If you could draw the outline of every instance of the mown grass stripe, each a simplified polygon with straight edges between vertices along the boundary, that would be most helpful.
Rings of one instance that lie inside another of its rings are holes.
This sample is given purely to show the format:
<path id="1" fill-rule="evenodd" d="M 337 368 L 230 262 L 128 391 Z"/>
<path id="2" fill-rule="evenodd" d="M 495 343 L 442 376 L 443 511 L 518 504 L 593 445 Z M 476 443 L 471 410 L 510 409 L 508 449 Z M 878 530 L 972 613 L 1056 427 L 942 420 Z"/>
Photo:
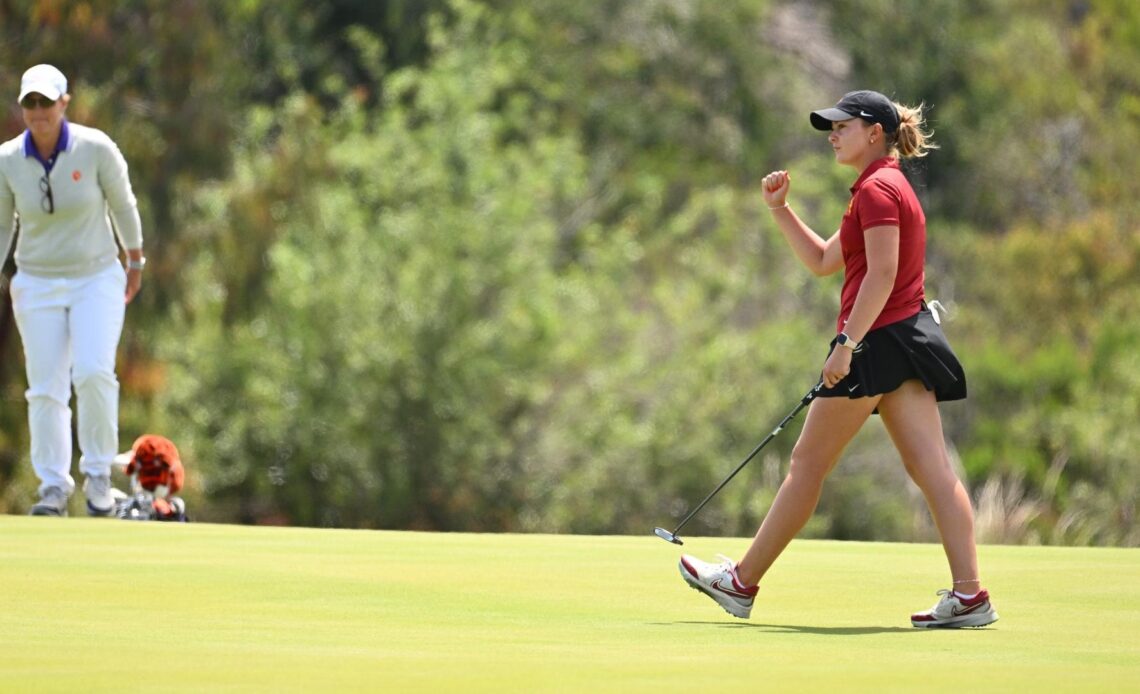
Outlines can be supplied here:
<path id="1" fill-rule="evenodd" d="M 399 691 L 415 687 L 441 691 L 685 691 L 707 687 L 781 691 L 823 690 L 1122 691 L 1140 683 L 1140 650 L 1133 644 L 1140 619 L 1140 551 L 1129 549 L 982 546 L 982 564 L 1001 619 L 992 629 L 933 632 L 909 628 L 908 613 L 931 606 L 947 574 L 937 545 L 795 541 L 767 578 L 750 621 L 735 620 L 682 582 L 675 567 L 680 550 L 646 533 L 644 537 L 456 534 L 144 523 L 79 518 L 55 519 L 0 516 L 0 691 Z M 705 557 L 743 552 L 747 539 L 687 538 L 684 550 Z"/>

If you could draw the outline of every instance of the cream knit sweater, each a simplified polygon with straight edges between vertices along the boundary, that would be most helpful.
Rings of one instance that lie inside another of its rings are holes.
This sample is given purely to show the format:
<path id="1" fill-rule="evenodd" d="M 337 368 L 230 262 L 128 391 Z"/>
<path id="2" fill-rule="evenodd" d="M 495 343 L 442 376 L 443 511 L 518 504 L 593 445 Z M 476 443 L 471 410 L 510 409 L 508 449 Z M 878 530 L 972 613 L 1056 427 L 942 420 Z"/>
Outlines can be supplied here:
<path id="1" fill-rule="evenodd" d="M 111 223 L 112 218 L 122 246 L 127 249 L 140 249 L 142 245 L 141 222 L 129 179 L 127 163 L 114 142 L 100 130 L 68 122 L 69 139 L 66 150 L 59 154 L 50 175 L 55 212 L 50 214 L 43 208 L 44 194 L 41 189 L 45 166 L 33 156 L 25 156 L 25 133 L 0 145 L 0 249 L 7 255 L 18 216 L 19 230 L 15 258 L 18 271 L 42 277 L 81 277 L 100 271 L 118 259 L 118 249 Z"/>

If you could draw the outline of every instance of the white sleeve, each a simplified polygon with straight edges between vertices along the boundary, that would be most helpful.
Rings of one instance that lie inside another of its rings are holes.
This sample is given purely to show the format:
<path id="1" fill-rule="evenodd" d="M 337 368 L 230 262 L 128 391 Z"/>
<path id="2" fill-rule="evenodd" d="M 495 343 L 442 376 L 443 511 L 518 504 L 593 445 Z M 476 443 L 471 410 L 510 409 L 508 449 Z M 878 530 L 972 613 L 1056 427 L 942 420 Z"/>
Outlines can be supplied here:
<path id="1" fill-rule="evenodd" d="M 0 248 L 3 252 L 0 256 L 0 265 L 4 262 L 11 251 L 10 247 L 16 226 L 14 194 L 9 184 L 6 176 L 0 175 Z"/>
<path id="2" fill-rule="evenodd" d="M 116 144 L 107 136 L 98 147 L 98 169 L 99 181 L 108 205 L 111 217 L 124 248 L 129 249 L 141 249 L 143 243 L 140 217 L 137 206 L 137 202 L 130 183 L 127 163 Z"/>

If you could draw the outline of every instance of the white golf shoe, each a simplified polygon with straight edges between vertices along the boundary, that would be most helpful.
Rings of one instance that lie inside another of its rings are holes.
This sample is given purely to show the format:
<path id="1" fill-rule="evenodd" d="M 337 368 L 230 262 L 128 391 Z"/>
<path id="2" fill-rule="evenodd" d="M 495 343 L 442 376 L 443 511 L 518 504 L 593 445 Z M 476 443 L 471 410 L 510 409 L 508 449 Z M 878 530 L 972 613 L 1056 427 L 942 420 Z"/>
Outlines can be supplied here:
<path id="1" fill-rule="evenodd" d="M 730 614 L 736 617 L 745 619 L 749 618 L 758 586 L 746 587 L 737 579 L 734 562 L 723 555 L 718 555 L 723 560 L 719 565 L 705 562 L 688 555 L 682 555 L 679 564 L 681 575 L 691 587 L 708 595 Z"/>
<path id="2" fill-rule="evenodd" d="M 36 516 L 68 516 L 68 507 L 69 495 L 66 491 L 59 487 L 52 486 L 44 490 L 39 501 L 30 508 L 29 515 Z"/>
<path id="3" fill-rule="evenodd" d="M 86 499 L 88 515 L 93 516 L 109 516 L 114 509 L 115 501 L 109 475 L 88 475 L 84 483 L 83 488 Z"/>
<path id="4" fill-rule="evenodd" d="M 988 591 L 982 590 L 972 598 L 966 599 L 960 597 L 950 590 L 944 589 L 938 591 L 940 601 L 929 610 L 911 615 L 912 626 L 919 628 L 945 628 L 982 627 L 997 621 L 999 617 L 990 602 Z"/>

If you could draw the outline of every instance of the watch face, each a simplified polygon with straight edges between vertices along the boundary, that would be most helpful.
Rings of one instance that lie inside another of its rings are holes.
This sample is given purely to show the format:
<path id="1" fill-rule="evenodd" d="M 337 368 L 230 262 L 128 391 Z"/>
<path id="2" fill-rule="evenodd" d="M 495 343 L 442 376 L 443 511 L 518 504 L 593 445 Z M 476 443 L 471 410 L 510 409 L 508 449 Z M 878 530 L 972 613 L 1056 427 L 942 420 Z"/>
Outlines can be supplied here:
<path id="1" fill-rule="evenodd" d="M 837 344 L 842 346 L 847 344 L 850 338 L 844 333 L 840 333 L 837 337 Z"/>

